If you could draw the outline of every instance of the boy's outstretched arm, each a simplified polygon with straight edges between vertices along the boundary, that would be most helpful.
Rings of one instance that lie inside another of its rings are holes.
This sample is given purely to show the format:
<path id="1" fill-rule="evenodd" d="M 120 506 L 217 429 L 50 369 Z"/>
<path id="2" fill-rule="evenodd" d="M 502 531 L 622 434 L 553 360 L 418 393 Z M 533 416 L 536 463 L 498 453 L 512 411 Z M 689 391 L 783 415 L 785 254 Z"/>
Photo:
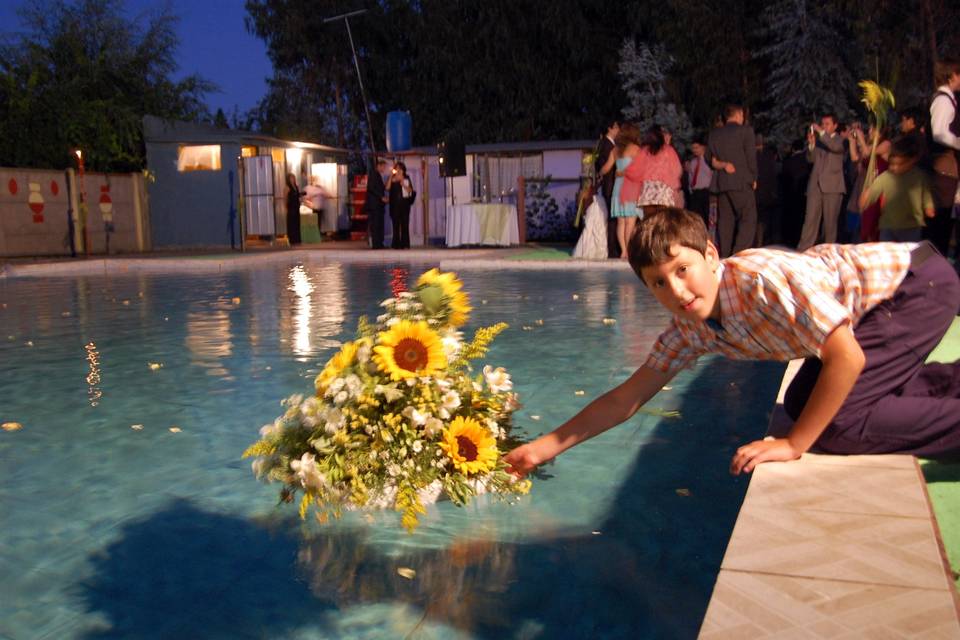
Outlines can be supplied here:
<path id="1" fill-rule="evenodd" d="M 522 476 L 571 447 L 603 432 L 631 417 L 666 384 L 673 378 L 674 374 L 660 372 L 647 366 L 642 366 L 620 385 L 594 400 L 572 418 L 555 430 L 513 450 L 506 455 L 505 460 L 509 466 L 508 470 Z"/>
<path id="2" fill-rule="evenodd" d="M 733 475 L 751 471 L 761 462 L 790 460 L 798 458 L 811 447 L 830 423 L 851 391 L 865 364 L 865 357 L 848 324 L 844 324 L 834 330 L 827 338 L 821 351 L 822 368 L 805 406 L 786 438 L 781 438 L 755 441 L 739 448 L 732 460 L 730 470 Z"/>

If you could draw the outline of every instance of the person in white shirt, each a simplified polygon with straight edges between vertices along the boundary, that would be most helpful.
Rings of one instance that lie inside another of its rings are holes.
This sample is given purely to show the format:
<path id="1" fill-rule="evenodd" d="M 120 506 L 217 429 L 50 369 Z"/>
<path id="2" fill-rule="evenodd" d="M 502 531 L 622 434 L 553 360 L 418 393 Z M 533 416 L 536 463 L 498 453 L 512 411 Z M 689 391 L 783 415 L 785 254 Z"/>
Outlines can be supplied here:
<path id="1" fill-rule="evenodd" d="M 705 141 L 701 136 L 691 144 L 692 157 L 684 163 L 685 181 L 687 192 L 687 209 L 699 214 L 709 229 L 709 189 L 713 176 L 713 172 L 705 158 L 706 146 Z"/>
<path id="2" fill-rule="evenodd" d="M 937 62 L 935 69 L 935 77 L 938 87 L 931 100 L 930 113 L 930 132 L 932 140 L 930 151 L 933 173 L 933 190 L 936 209 L 935 217 L 928 220 L 925 229 L 925 238 L 931 241 L 943 255 L 947 254 L 954 223 L 952 212 L 958 189 L 958 154 L 960 150 L 960 122 L 958 118 L 956 92 L 960 90 L 960 60 L 942 60 Z"/>

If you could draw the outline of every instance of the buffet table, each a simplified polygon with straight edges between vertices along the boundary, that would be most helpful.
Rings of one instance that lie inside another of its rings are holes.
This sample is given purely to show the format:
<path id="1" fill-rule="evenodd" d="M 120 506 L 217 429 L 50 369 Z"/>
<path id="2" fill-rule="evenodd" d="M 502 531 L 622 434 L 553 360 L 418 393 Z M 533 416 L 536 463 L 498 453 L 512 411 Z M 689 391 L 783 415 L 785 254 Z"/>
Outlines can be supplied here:
<path id="1" fill-rule="evenodd" d="M 519 244 L 519 234 L 516 208 L 513 204 L 483 203 L 454 204 L 449 210 L 446 227 L 446 247 L 453 247 L 465 245 L 490 245 L 507 246 Z"/>

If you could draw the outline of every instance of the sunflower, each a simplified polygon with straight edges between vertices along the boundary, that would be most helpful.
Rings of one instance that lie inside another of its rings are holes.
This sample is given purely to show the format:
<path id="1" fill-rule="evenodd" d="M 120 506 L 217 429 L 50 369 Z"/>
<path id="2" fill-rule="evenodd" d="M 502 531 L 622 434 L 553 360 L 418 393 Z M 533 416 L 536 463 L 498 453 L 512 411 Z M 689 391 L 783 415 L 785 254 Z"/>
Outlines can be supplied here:
<path id="1" fill-rule="evenodd" d="M 495 439 L 489 431 L 473 418 L 457 416 L 444 431 L 439 446 L 445 453 L 457 470 L 467 475 L 491 471 L 495 466 L 498 456 L 498 452 Z"/>
<path id="2" fill-rule="evenodd" d="M 440 272 L 436 267 L 421 275 L 416 284 L 422 301 L 429 312 L 436 313 L 445 301 L 447 308 L 447 320 L 453 327 L 459 327 L 466 323 L 471 309 L 468 295 L 462 291 L 462 282 L 457 279 L 455 274 L 451 272 Z"/>
<path id="3" fill-rule="evenodd" d="M 359 342 L 347 342 L 343 346 L 327 363 L 324 369 L 315 379 L 315 387 L 318 392 L 321 392 L 348 367 L 354 363 L 359 346 Z"/>
<path id="4" fill-rule="evenodd" d="M 379 335 L 373 358 L 379 369 L 395 380 L 431 375 L 445 368 L 447 363 L 440 337 L 423 321 L 415 321 L 401 320 L 392 327 Z"/>

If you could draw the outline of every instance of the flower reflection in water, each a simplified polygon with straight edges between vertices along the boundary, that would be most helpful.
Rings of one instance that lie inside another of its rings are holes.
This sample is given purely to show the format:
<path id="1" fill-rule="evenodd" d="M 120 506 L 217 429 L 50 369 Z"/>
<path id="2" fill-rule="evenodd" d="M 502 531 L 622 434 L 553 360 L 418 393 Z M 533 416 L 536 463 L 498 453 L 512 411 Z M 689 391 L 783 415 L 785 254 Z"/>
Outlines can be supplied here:
<path id="1" fill-rule="evenodd" d="M 86 354 L 86 359 L 88 363 L 88 373 L 86 377 L 86 381 L 88 385 L 88 399 L 91 407 L 97 406 L 102 395 L 102 391 L 99 386 L 101 381 L 100 370 L 100 356 L 95 343 L 92 341 L 85 345 Z"/>

